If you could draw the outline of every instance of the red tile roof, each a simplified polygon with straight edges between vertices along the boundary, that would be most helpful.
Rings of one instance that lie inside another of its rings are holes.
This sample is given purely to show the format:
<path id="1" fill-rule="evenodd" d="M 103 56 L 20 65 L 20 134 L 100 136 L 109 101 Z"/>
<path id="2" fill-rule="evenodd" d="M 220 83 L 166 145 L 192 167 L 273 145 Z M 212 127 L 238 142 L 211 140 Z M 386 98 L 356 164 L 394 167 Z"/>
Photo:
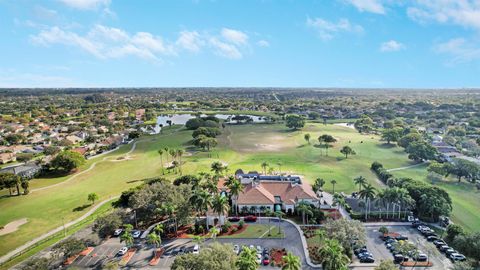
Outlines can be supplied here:
<path id="1" fill-rule="evenodd" d="M 310 185 L 305 183 L 301 184 L 293 184 L 289 182 L 269 181 L 261 181 L 260 183 L 247 185 L 244 190 L 239 196 L 238 201 L 239 204 L 275 204 L 275 196 L 279 196 L 284 204 L 295 204 L 295 201 L 299 199 L 318 199 Z"/>

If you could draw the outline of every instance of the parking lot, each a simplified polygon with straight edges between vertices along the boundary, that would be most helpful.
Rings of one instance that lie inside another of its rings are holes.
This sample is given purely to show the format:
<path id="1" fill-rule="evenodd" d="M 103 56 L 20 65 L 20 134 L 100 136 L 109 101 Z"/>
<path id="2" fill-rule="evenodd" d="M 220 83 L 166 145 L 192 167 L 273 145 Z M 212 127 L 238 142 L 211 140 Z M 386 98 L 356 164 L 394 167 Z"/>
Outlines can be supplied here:
<path id="1" fill-rule="evenodd" d="M 246 238 L 219 238 L 215 240 L 211 239 L 206 239 L 203 246 L 207 245 L 216 241 L 220 243 L 227 243 L 232 245 L 247 246 L 251 245 L 269 249 L 276 248 L 287 248 L 287 251 L 299 256 L 303 265 L 302 269 L 310 269 L 307 265 L 301 242 L 299 233 L 290 223 L 282 222 L 281 225 L 285 234 L 285 238 L 276 238 L 272 239 L 260 238 L 244 239 Z M 143 243 L 142 240 L 136 240 L 137 251 L 126 266 L 131 269 L 169 269 L 178 254 L 171 251 L 175 250 L 177 251 L 183 246 L 187 252 L 192 250 L 194 244 L 191 239 L 175 239 L 173 240 L 163 239 L 162 244 L 166 250 L 159 262 L 156 266 L 149 266 L 148 264 L 153 255 L 154 248 Z M 125 245 L 119 241 L 119 237 L 113 237 L 95 248 L 89 255 L 83 257 L 79 257 L 72 266 L 82 269 L 90 269 L 100 266 L 102 262 L 112 260 L 120 260 L 120 256 L 116 255 L 119 249 Z M 263 266 L 259 269 L 274 269 L 274 267 L 268 266 Z M 264 223 L 269 221 L 264 220 L 260 220 L 256 223 Z"/>
<path id="2" fill-rule="evenodd" d="M 437 249 L 433 243 L 427 241 L 426 239 L 417 229 L 410 226 L 386 226 L 390 232 L 395 232 L 407 237 L 409 241 L 410 241 L 416 245 L 419 251 L 428 255 L 429 261 L 433 263 L 433 266 L 427 269 L 438 270 L 448 269 L 452 266 L 452 262 L 442 253 Z M 367 247 L 369 251 L 375 259 L 375 264 L 379 264 L 381 260 L 393 260 L 393 255 L 386 247 L 383 240 L 379 237 L 380 235 L 379 231 L 380 226 L 370 226 L 366 225 L 367 237 Z"/>

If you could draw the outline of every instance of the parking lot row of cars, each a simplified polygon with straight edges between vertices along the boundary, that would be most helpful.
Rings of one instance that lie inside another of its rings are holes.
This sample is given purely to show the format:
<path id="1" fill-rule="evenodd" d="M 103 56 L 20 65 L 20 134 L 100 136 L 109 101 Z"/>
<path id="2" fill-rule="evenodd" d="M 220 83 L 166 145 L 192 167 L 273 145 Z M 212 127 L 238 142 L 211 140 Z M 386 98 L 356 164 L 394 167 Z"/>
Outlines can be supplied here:
<path id="1" fill-rule="evenodd" d="M 360 262 L 361 263 L 374 263 L 375 261 L 374 257 L 373 256 L 368 250 L 366 246 L 359 248 L 354 250 L 354 254 L 356 255 Z"/>
<path id="2" fill-rule="evenodd" d="M 254 250 L 256 250 L 257 256 L 257 262 L 260 266 L 261 264 L 265 265 L 269 265 L 271 261 L 270 257 L 270 253 L 268 248 L 263 248 L 260 246 L 256 246 L 256 247 L 252 245 L 248 246 L 249 247 L 245 246 L 234 245 L 233 250 L 237 255 L 240 254 L 243 249 L 248 248 Z"/>
<path id="3" fill-rule="evenodd" d="M 425 237 L 427 241 L 432 242 L 437 248 L 440 252 L 444 253 L 447 258 L 454 262 L 459 261 L 463 261 L 467 258 L 462 254 L 458 252 L 454 249 L 447 245 L 445 241 L 429 227 L 425 224 L 419 221 L 412 222 L 412 227 L 417 228 L 418 231 Z"/>

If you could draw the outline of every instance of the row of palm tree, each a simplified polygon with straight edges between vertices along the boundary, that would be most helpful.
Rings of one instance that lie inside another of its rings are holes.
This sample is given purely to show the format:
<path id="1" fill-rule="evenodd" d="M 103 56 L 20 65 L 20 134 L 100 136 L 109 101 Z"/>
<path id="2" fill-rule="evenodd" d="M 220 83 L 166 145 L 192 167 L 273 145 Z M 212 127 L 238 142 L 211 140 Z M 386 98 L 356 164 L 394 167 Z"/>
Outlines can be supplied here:
<path id="1" fill-rule="evenodd" d="M 158 154 L 160 155 L 161 166 L 162 170 L 162 174 L 165 174 L 164 169 L 163 156 L 165 153 L 166 157 L 166 161 L 168 164 L 168 159 L 170 155 L 172 161 L 171 161 L 173 169 L 175 170 L 178 168 L 180 175 L 182 175 L 182 157 L 185 153 L 183 149 L 175 149 L 166 147 L 158 150 Z"/>
<path id="2" fill-rule="evenodd" d="M 369 183 L 367 181 L 363 176 L 359 176 L 354 179 L 355 185 L 358 185 L 359 189 L 358 194 L 359 198 L 363 200 L 362 204 L 364 205 L 365 211 L 365 221 L 368 217 L 368 215 L 371 210 L 371 202 L 376 199 L 376 206 L 381 206 L 387 209 L 386 217 L 389 218 L 389 209 L 392 205 L 392 217 L 394 216 L 394 212 L 396 205 L 398 208 L 398 218 L 401 218 L 401 210 L 412 207 L 414 205 L 414 201 L 409 194 L 407 190 L 399 187 L 389 188 L 379 191 Z M 382 218 L 382 211 L 380 211 L 380 218 Z"/>

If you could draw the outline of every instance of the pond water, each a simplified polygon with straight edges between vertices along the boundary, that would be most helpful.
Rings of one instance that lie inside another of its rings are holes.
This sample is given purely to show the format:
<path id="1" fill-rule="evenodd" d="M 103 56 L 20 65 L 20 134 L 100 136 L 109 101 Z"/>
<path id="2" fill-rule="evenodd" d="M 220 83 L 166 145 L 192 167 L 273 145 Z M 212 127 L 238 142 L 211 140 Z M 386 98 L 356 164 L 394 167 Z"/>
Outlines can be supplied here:
<path id="1" fill-rule="evenodd" d="M 162 126 L 168 126 L 170 120 L 172 125 L 185 125 L 188 120 L 197 117 L 192 114 L 170 114 L 168 115 L 161 115 L 157 117 L 157 124 L 155 128 L 155 132 L 159 133 Z M 220 119 L 224 120 L 225 123 L 238 123 L 238 121 L 233 119 L 236 115 L 230 114 L 214 114 L 212 115 Z M 239 116 L 250 117 L 253 123 L 261 123 L 267 120 L 263 117 L 259 116 L 243 114 Z M 204 117 L 208 115 L 202 114 L 201 116 Z"/>

